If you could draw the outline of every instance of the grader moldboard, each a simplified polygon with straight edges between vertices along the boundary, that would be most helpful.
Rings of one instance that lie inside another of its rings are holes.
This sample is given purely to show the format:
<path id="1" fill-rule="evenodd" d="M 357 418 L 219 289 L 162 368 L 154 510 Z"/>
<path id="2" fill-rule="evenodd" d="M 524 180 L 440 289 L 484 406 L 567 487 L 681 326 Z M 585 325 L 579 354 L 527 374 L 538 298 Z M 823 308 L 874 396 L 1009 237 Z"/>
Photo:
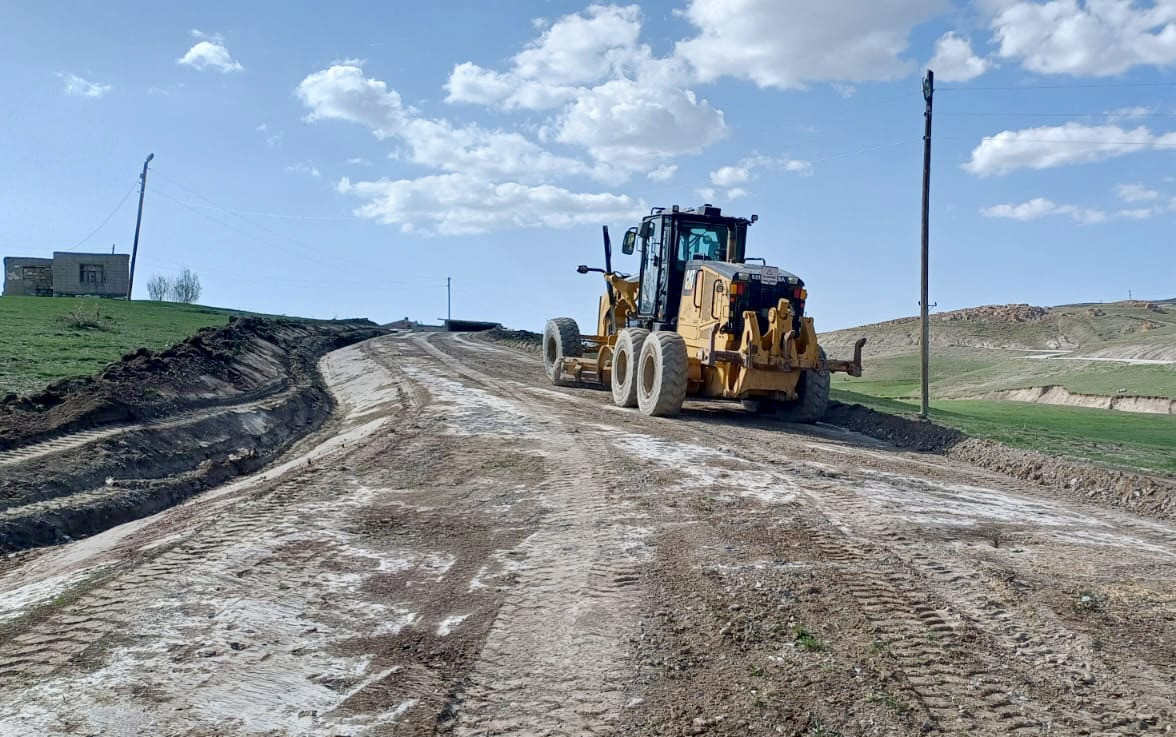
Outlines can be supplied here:
<path id="1" fill-rule="evenodd" d="M 596 335 L 582 335 L 574 319 L 563 317 L 548 320 L 541 345 L 545 370 L 554 384 L 562 386 L 589 381 L 611 387 L 614 403 L 653 416 L 678 415 L 687 396 L 741 400 L 746 408 L 794 422 L 816 422 L 824 413 L 828 402 L 830 371 L 860 376 L 863 338 L 856 341 L 853 360 L 829 360 L 820 348 L 811 318 L 804 315 L 807 293 L 800 277 L 745 256 L 747 229 L 758 220 L 724 216 L 719 208 L 706 205 L 694 209 L 658 208 L 625 233 L 621 251 L 628 255 L 640 247 L 640 271 L 633 276 L 613 271 L 609 230 L 604 226 L 605 269 L 578 266 L 578 273 L 600 272 L 607 285 L 600 301 Z"/>

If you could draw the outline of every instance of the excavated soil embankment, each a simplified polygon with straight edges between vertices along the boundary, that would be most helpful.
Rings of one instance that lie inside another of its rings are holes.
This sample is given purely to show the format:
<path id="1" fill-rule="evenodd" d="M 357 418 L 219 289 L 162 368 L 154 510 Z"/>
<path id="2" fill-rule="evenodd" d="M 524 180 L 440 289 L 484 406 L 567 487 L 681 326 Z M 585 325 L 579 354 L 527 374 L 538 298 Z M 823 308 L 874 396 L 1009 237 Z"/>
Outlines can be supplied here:
<path id="1" fill-rule="evenodd" d="M 156 354 L 144 349 L 128 355 L 95 377 L 62 380 L 28 397 L 7 397 L 0 405 L 0 551 L 57 543 L 89 534 L 156 512 L 237 475 L 255 471 L 325 422 L 334 407 L 315 365 L 324 353 L 386 332 L 368 321 L 312 322 L 248 317 L 237 319 L 225 327 L 204 329 L 190 339 Z"/>

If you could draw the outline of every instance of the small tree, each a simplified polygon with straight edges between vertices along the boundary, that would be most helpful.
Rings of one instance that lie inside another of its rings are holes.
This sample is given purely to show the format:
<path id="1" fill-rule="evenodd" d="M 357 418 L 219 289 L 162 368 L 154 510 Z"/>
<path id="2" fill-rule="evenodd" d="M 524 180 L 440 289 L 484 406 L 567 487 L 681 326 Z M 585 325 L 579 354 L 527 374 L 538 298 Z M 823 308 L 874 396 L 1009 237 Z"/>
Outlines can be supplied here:
<path id="1" fill-rule="evenodd" d="M 167 277 L 159 274 L 155 274 L 147 281 L 147 288 L 151 300 L 160 301 L 168 299 L 173 289 L 171 282 Z"/>
<path id="2" fill-rule="evenodd" d="M 174 301 L 182 303 L 194 303 L 199 299 L 202 290 L 198 276 L 196 273 L 185 267 L 179 276 L 175 278 L 171 285 L 171 293 Z"/>

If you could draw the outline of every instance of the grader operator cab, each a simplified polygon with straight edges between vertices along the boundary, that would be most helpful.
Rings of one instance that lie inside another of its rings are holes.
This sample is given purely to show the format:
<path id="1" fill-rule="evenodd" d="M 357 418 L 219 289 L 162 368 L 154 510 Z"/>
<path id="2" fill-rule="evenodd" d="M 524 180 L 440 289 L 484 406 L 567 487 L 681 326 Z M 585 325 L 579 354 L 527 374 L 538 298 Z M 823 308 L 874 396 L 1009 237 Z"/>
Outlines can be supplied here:
<path id="1" fill-rule="evenodd" d="M 590 381 L 610 386 L 617 406 L 636 407 L 645 415 L 664 416 L 679 414 L 686 396 L 742 400 L 747 408 L 797 422 L 816 422 L 824 414 L 828 400 L 830 371 L 860 376 L 863 339 L 856 341 L 853 360 L 829 360 L 819 346 L 811 317 L 805 316 L 806 288 L 800 277 L 745 256 L 748 227 L 758 220 L 724 216 L 719 208 L 706 205 L 695 209 L 657 208 L 624 235 L 622 250 L 626 255 L 640 251 L 640 269 L 634 276 L 613 271 L 609 231 L 604 227 L 605 269 L 578 266 L 578 273 L 601 272 L 606 282 L 594 335 L 582 335 L 574 319 L 563 317 L 548 320 L 543 337 L 543 360 L 548 377 L 558 386 Z"/>

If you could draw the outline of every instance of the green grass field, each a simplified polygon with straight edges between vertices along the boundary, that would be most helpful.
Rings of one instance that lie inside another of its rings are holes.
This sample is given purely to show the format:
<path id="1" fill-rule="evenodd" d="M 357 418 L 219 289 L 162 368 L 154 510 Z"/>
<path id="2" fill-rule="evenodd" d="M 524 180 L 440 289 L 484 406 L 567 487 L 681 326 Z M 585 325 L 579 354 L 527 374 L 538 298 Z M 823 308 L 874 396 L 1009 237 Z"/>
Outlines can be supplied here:
<path id="1" fill-rule="evenodd" d="M 1130 413 L 1117 411 L 1005 401 L 961 400 L 932 400 L 929 418 L 940 424 L 958 429 L 971 436 L 989 439 L 1011 446 L 1056 455 L 1064 455 L 1124 469 L 1176 474 L 1176 415 Z M 838 381 L 831 397 L 845 403 L 861 404 L 883 412 L 910 416 L 918 411 L 918 401 L 895 399 L 859 389 L 860 384 L 854 384 L 852 390 L 843 388 L 850 385 Z"/>
<path id="2" fill-rule="evenodd" d="M 129 302 L 120 300 L 0 296 L 0 396 L 11 392 L 22 394 L 37 390 L 56 379 L 94 374 L 123 355 L 140 347 L 158 350 L 185 339 L 203 327 L 226 324 L 230 316 L 240 312 L 209 307 L 162 302 Z M 72 325 L 72 312 L 96 321 L 98 327 L 81 328 Z"/>

